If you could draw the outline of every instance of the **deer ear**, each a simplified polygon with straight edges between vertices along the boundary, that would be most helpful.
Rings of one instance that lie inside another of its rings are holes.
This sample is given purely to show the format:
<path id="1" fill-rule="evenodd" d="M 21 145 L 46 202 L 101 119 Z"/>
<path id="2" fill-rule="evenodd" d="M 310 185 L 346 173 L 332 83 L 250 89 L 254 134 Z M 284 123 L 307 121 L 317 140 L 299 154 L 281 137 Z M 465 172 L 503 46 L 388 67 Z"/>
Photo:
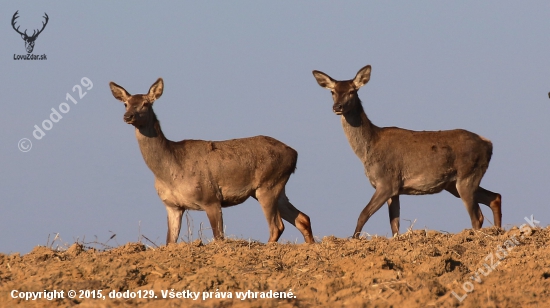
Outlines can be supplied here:
<path id="1" fill-rule="evenodd" d="M 366 84 L 370 79 L 371 70 L 371 66 L 367 65 L 359 70 L 354 79 L 353 82 L 357 89 L 358 88 L 359 88 Z"/>
<path id="2" fill-rule="evenodd" d="M 164 86 L 162 77 L 161 79 L 160 77 L 150 88 L 148 93 L 148 97 L 152 100 L 150 101 L 154 101 L 156 100 L 162 95 Z"/>
<path id="3" fill-rule="evenodd" d="M 123 87 L 122 87 L 113 82 L 110 82 L 109 85 L 113 95 L 116 99 L 121 101 L 126 103 L 131 96 Z"/>
<path id="4" fill-rule="evenodd" d="M 317 81 L 320 86 L 331 90 L 334 89 L 335 84 L 335 80 L 326 74 L 320 71 L 315 70 L 312 72 Z"/>

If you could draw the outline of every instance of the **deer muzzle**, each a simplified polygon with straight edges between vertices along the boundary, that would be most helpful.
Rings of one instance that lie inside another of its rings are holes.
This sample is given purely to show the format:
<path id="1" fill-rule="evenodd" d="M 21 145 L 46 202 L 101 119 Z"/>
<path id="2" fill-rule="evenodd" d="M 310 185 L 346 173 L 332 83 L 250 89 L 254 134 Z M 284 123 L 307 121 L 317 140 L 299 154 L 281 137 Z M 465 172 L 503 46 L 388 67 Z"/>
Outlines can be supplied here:
<path id="1" fill-rule="evenodd" d="M 131 124 L 134 122 L 135 118 L 134 114 L 133 113 L 131 114 L 124 114 L 123 119 L 126 123 Z"/>
<path id="2" fill-rule="evenodd" d="M 339 104 L 334 104 L 333 107 L 333 112 L 338 115 L 341 115 L 343 111 L 343 107 L 342 104 L 338 103 Z"/>

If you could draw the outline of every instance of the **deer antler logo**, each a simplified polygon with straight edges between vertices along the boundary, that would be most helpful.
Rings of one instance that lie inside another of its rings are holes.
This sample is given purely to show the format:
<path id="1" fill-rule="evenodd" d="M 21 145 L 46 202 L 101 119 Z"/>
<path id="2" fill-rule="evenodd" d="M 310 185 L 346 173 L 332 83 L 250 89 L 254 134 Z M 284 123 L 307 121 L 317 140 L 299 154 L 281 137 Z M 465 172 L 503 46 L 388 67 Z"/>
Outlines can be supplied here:
<path id="1" fill-rule="evenodd" d="M 13 16 L 11 23 L 14 30 L 21 35 L 21 36 L 25 42 L 25 47 L 27 51 L 28 54 L 32 53 L 33 49 L 34 49 L 35 41 L 39 34 L 43 31 L 47 24 L 49 19 L 48 14 L 44 13 L 45 22 L 43 22 L 43 25 L 41 30 L 33 30 L 33 34 L 30 36 L 27 35 L 27 31 L 26 29 L 23 33 L 19 31 L 19 25 L 16 29 L 16 19 L 19 18 L 18 13 L 18 11 L 16 11 Z"/>

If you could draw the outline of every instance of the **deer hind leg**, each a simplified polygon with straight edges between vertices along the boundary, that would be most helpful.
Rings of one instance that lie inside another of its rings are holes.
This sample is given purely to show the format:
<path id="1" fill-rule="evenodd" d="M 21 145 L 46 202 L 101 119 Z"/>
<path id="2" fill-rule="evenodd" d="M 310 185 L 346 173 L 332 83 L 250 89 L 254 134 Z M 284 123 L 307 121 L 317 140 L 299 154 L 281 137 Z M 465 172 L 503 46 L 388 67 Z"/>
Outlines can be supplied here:
<path id="1" fill-rule="evenodd" d="M 475 202 L 484 204 L 490 207 L 493 213 L 494 221 L 495 226 L 501 228 L 501 221 L 502 217 L 501 206 L 501 195 L 497 193 L 492 192 L 483 188 L 479 186 L 476 190 L 474 194 Z M 445 189 L 458 198 L 460 198 L 456 186 L 456 182 L 452 183 Z"/>
<path id="2" fill-rule="evenodd" d="M 256 190 L 255 197 L 261 205 L 268 224 L 270 236 L 268 242 L 277 242 L 284 230 L 284 225 L 282 221 L 280 211 L 279 213 L 278 201 L 283 187 L 285 186 L 279 187 L 276 186 L 271 189 L 264 188 L 260 188 Z"/>
<path id="3" fill-rule="evenodd" d="M 388 207 L 389 213 L 390 227 L 391 225 L 392 234 L 394 237 L 398 235 L 400 226 L 400 204 L 399 195 L 396 195 L 387 200 Z"/>
<path id="4" fill-rule="evenodd" d="M 485 189 L 481 187 L 478 187 L 474 194 L 477 203 L 478 202 L 484 204 L 490 207 L 493 213 L 494 223 L 498 228 L 501 228 L 501 221 L 502 217 L 501 206 L 501 195 Z"/>
<path id="5" fill-rule="evenodd" d="M 456 183 L 456 181 L 452 181 L 454 182 L 450 182 L 445 189 L 446 190 L 457 198 L 461 198 L 457 190 Z"/>
<path id="6" fill-rule="evenodd" d="M 456 189 L 466 208 L 468 212 L 471 219 L 472 227 L 475 230 L 482 228 L 484 218 L 478 203 L 475 197 L 475 192 L 478 187 L 478 182 L 479 181 L 475 182 L 471 179 L 463 179 L 457 181 L 456 185 Z"/>
<path id="7" fill-rule="evenodd" d="M 379 210 L 382 205 L 393 195 L 393 191 L 390 189 L 385 189 L 380 185 L 378 185 L 370 201 L 362 211 L 359 216 L 355 230 L 352 238 L 358 238 L 361 232 L 363 227 L 368 220 L 375 212 Z"/>
<path id="8" fill-rule="evenodd" d="M 224 238 L 223 225 L 223 221 L 222 208 L 220 203 L 217 203 L 203 206 L 209 220 L 213 232 L 214 240 L 223 240 Z"/>
<path id="9" fill-rule="evenodd" d="M 310 219 L 307 215 L 300 211 L 291 204 L 287 196 L 286 197 L 285 188 L 280 194 L 278 201 L 278 207 L 281 217 L 296 227 L 302 234 L 306 243 L 313 243 L 315 242 L 313 238 Z"/>
<path id="10" fill-rule="evenodd" d="M 166 244 L 172 243 L 176 243 L 180 233 L 182 217 L 186 209 L 182 208 L 165 204 L 167 212 L 167 222 L 168 226 Z"/>

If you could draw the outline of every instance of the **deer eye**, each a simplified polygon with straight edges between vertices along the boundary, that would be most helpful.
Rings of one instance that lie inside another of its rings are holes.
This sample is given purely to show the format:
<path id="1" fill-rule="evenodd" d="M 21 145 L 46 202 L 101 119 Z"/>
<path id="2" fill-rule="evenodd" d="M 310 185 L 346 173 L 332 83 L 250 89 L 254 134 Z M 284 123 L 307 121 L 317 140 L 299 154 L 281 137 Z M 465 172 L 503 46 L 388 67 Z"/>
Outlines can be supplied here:
<path id="1" fill-rule="evenodd" d="M 333 90 L 331 90 L 331 94 L 334 95 L 335 95 L 335 91 Z"/>
<path id="2" fill-rule="evenodd" d="M 124 107 L 126 108 L 127 107 L 127 103 L 124 103 Z"/>

